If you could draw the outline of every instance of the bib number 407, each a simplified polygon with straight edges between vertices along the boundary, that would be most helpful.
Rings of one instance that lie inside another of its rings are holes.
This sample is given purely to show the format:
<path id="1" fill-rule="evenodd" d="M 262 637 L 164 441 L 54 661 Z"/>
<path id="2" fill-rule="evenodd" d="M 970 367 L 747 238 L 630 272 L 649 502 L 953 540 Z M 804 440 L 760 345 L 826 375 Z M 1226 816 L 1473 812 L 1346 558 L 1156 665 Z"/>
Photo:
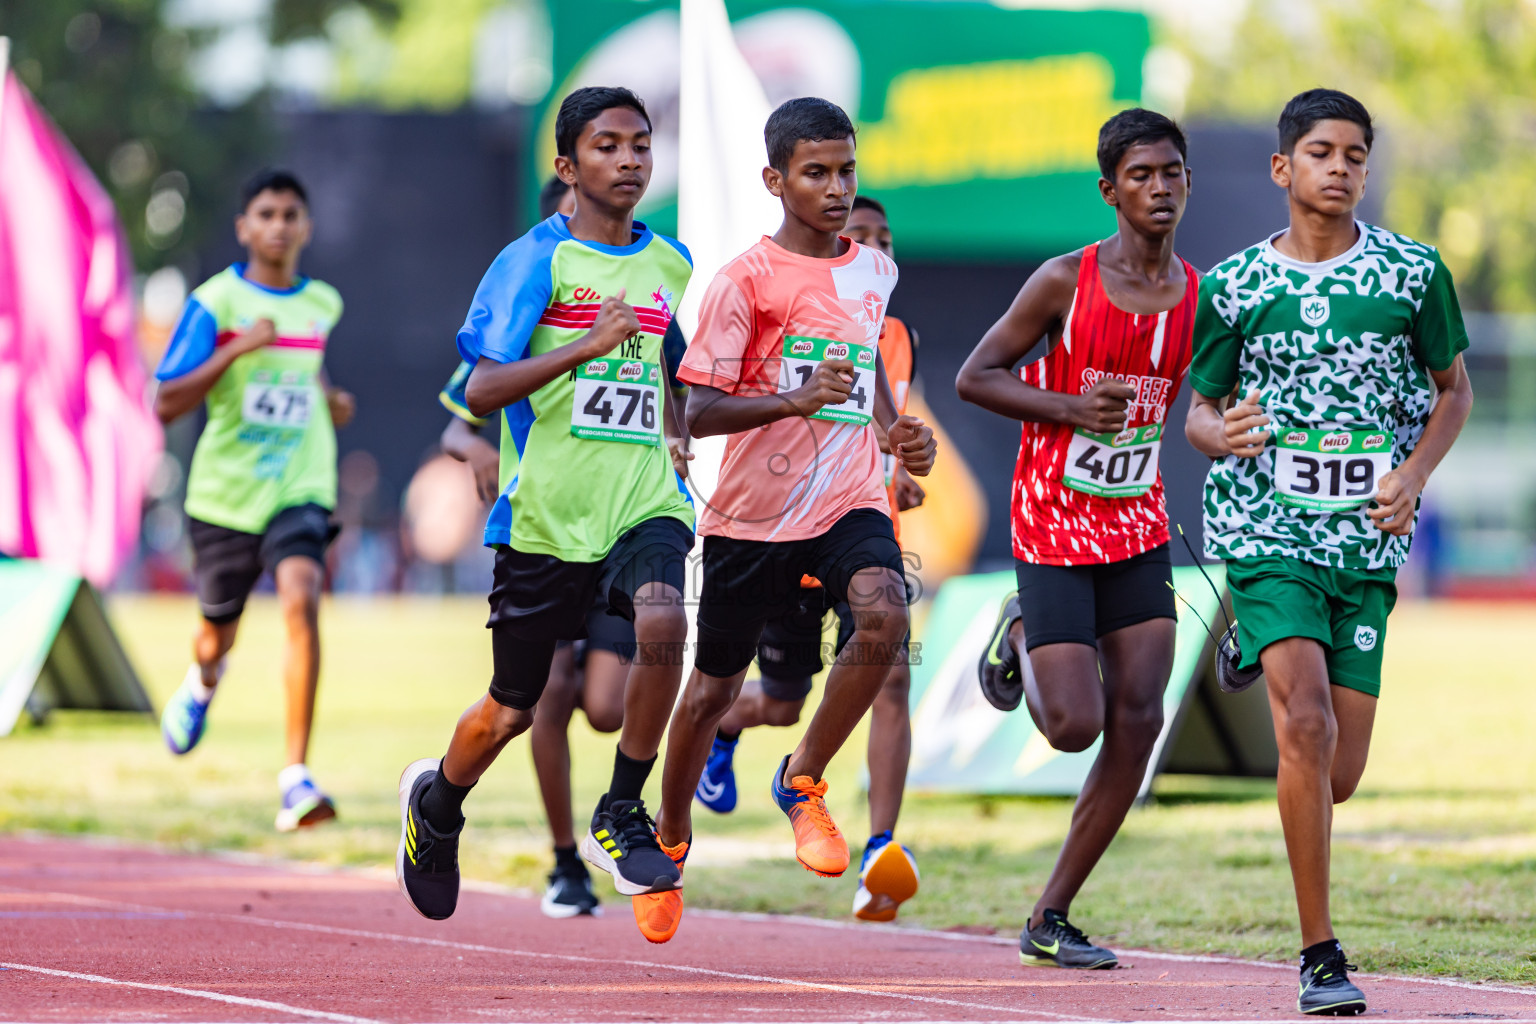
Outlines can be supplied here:
<path id="1" fill-rule="evenodd" d="M 1095 434 L 1080 429 L 1074 432 L 1067 453 L 1062 483 L 1069 488 L 1102 497 L 1134 497 L 1147 493 L 1157 480 L 1162 424 L 1153 424 L 1142 427 L 1126 429 L 1116 434 Z"/>

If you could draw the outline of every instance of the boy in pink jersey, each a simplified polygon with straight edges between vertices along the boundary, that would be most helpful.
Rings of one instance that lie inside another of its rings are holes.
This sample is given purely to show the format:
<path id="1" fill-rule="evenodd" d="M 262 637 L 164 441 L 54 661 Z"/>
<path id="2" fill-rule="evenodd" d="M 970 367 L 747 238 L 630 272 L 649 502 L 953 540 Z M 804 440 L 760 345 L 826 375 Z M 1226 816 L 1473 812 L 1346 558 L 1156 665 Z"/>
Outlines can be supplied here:
<path id="1" fill-rule="evenodd" d="M 902 647 L 908 624 L 903 564 L 890 519 L 873 419 L 887 431 L 891 450 L 912 475 L 927 475 L 934 457 L 933 432 L 915 417 L 897 415 L 877 345 L 898 271 L 890 257 L 842 237 L 856 189 L 854 128 L 844 111 L 825 100 L 803 97 L 782 104 L 767 120 L 765 185 L 784 205 L 784 225 L 722 269 L 705 294 L 698 328 L 678 376 L 691 387 L 686 419 L 692 436 L 729 435 L 716 490 L 706 503 L 698 528 L 705 539 L 695 667 L 670 726 L 657 837 L 680 866 L 691 840 L 691 803 L 719 723 L 740 689 L 765 623 L 798 606 L 805 574 L 822 581 L 831 599 L 850 602 L 856 633 L 830 672 L 824 699 L 796 750 L 783 760 L 771 784 L 774 798 L 794 826 L 798 859 L 807 869 L 829 878 L 841 875 L 849 865 L 848 845 L 826 811 L 823 771 L 873 701 Z M 674 934 L 683 907 L 679 891 L 635 901 L 646 937 L 663 942 Z"/>

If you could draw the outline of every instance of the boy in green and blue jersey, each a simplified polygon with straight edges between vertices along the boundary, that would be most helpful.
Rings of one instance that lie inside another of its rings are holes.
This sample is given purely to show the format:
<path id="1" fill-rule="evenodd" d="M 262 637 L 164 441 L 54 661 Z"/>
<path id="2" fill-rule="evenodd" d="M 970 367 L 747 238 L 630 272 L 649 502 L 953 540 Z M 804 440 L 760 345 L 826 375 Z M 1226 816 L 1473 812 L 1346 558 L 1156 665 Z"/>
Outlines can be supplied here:
<path id="1" fill-rule="evenodd" d="M 328 518 L 336 503 L 337 473 L 335 427 L 351 420 L 353 396 L 325 385 L 323 360 L 328 337 L 343 311 L 340 296 L 327 284 L 297 274 L 298 259 L 310 236 L 311 224 L 304 188 L 291 174 L 269 170 L 249 182 L 235 229 L 249 256 L 210 279 L 193 291 L 157 372 L 156 414 L 167 424 L 206 401 L 208 417 L 189 470 L 186 503 L 202 622 L 194 641 L 195 662 L 164 710 L 161 730 L 172 752 L 185 755 L 199 740 L 249 593 L 265 570 L 272 572 L 288 631 L 286 666 L 288 765 L 278 774 L 282 801 L 275 825 L 285 832 L 335 817 L 334 804 L 313 782 L 305 765 L 319 669 L 318 608 L 325 550 L 337 531 Z"/>

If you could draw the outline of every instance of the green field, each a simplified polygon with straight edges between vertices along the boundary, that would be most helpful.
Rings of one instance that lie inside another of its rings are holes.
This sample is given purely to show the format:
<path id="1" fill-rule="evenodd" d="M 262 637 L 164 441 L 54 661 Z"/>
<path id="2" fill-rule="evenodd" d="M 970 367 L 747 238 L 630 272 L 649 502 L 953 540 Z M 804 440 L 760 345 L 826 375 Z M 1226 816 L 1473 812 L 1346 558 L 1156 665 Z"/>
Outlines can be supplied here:
<path id="1" fill-rule="evenodd" d="M 326 658 L 312 768 L 341 809 L 338 825 L 288 837 L 272 832 L 282 758 L 279 624 L 270 600 L 253 603 L 203 743 L 185 760 L 170 757 L 150 720 L 67 712 L 0 742 L 0 832 L 88 833 L 191 850 L 232 850 L 332 864 L 389 868 L 398 836 L 395 780 L 407 760 L 441 753 L 459 711 L 483 692 L 491 669 L 482 600 L 331 601 L 324 612 Z M 1358 796 L 1339 809 L 1335 829 L 1335 921 L 1353 959 L 1365 969 L 1536 983 L 1536 698 L 1517 638 L 1530 635 L 1536 614 L 1526 605 L 1406 604 L 1393 616 L 1373 757 Z M 1298 943 L 1272 784 L 1164 776 L 1151 806 L 1135 812 L 1073 911 L 1074 922 L 1115 945 L 1289 959 Z M 1043 883 L 1067 824 L 1069 800 L 918 796 L 910 799 L 899 835 L 919 856 L 925 885 L 901 917 L 912 925 L 1015 932 Z M 739 754 L 742 807 L 724 819 L 700 810 L 687 890 L 690 905 L 835 916 L 848 914 L 853 882 L 814 878 L 792 861 L 788 828 L 766 798 L 771 767 L 793 744 L 792 730 L 759 730 L 744 737 Z M 468 877 L 538 888 L 551 860 L 525 743 L 518 740 L 472 795 L 462 861 Z M 185 671 L 195 610 L 190 599 L 133 597 L 114 600 L 111 614 L 158 705 Z M 865 810 L 857 785 L 864 738 L 859 734 L 830 772 L 829 806 L 855 843 L 865 833 Z M 611 762 L 612 740 L 574 729 L 577 798 L 582 809 L 599 795 Z"/>

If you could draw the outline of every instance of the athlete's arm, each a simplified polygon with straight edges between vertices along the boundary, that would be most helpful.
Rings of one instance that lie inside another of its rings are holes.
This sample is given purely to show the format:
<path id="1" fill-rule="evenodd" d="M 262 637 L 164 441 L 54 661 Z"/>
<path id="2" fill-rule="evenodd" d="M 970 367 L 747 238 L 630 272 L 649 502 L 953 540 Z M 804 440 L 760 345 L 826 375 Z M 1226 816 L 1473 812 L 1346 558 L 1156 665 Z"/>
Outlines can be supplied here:
<path id="1" fill-rule="evenodd" d="M 1045 337 L 1058 335 L 1073 302 L 1081 256 L 1077 253 L 1050 260 L 1027 280 L 1006 313 L 985 335 L 963 365 L 955 382 L 961 399 L 1015 420 L 1062 423 L 1100 433 L 1118 431 L 1125 425 L 1128 401 L 1136 396 L 1134 387 L 1112 378 L 1102 378 L 1085 394 L 1077 395 L 1041 389 L 1023 382 L 1013 368 Z"/>
<path id="2" fill-rule="evenodd" d="M 736 395 L 702 384 L 691 384 L 686 411 L 686 424 L 690 436 L 699 437 L 745 432 L 786 418 L 811 416 L 827 405 L 842 404 L 852 392 L 854 368 L 850 360 L 825 360 L 819 363 L 806 384 L 790 391 L 777 394 Z"/>
<path id="3" fill-rule="evenodd" d="M 640 323 L 634 309 L 623 301 L 626 292 L 622 288 L 617 294 L 604 299 L 593 327 L 583 336 L 565 345 L 536 356 L 502 362 L 481 355 L 466 384 L 465 397 L 471 413 L 478 417 L 487 416 L 499 409 L 515 405 L 552 381 L 590 360 L 606 354 L 627 338 L 641 331 Z"/>
<path id="4" fill-rule="evenodd" d="M 259 349 L 276 339 L 275 326 L 272 320 L 264 318 L 257 321 L 250 330 L 238 335 L 222 346 L 216 347 L 211 355 L 199 365 L 185 374 L 161 381 L 155 398 L 155 413 L 162 423 L 167 424 L 196 408 L 232 363 L 241 356 Z"/>
<path id="5" fill-rule="evenodd" d="M 1223 411 L 1222 406 L 1227 397 L 1213 398 L 1194 389 L 1185 425 L 1186 437 L 1192 447 L 1211 458 L 1225 458 L 1228 454 L 1250 459 L 1263 452 L 1273 432 L 1264 428 L 1272 421 L 1259 403 L 1259 393 L 1253 390 L 1243 399 Z"/>
<path id="6" fill-rule="evenodd" d="M 936 442 L 932 430 L 918 417 L 898 413 L 884 367 L 883 357 L 876 348 L 876 393 L 873 419 L 885 435 L 885 443 L 881 448 L 895 455 L 901 465 L 914 476 L 926 476 L 931 470 L 936 450 Z"/>
<path id="7" fill-rule="evenodd" d="M 495 501 L 499 493 L 499 453 L 496 447 L 480 436 L 468 422 L 457 417 L 452 416 L 439 441 L 444 452 L 459 461 L 467 463 L 473 472 L 477 494 L 482 502 L 488 504 Z"/>
<path id="8" fill-rule="evenodd" d="M 671 399 L 665 403 L 665 414 L 663 418 L 663 428 L 669 452 L 674 468 L 679 475 L 686 477 L 688 473 L 687 463 L 696 457 L 689 449 L 689 439 L 677 412 L 679 390 L 684 389 L 677 389 L 672 392 Z"/>
<path id="9" fill-rule="evenodd" d="M 1450 367 L 1442 371 L 1429 371 L 1439 391 L 1419 442 L 1403 463 L 1381 478 L 1375 499 L 1377 506 L 1366 512 L 1378 528 L 1390 534 L 1407 535 L 1412 531 L 1416 501 L 1431 474 L 1456 440 L 1470 413 L 1473 402 L 1473 394 L 1462 356 L 1458 354 Z"/>

